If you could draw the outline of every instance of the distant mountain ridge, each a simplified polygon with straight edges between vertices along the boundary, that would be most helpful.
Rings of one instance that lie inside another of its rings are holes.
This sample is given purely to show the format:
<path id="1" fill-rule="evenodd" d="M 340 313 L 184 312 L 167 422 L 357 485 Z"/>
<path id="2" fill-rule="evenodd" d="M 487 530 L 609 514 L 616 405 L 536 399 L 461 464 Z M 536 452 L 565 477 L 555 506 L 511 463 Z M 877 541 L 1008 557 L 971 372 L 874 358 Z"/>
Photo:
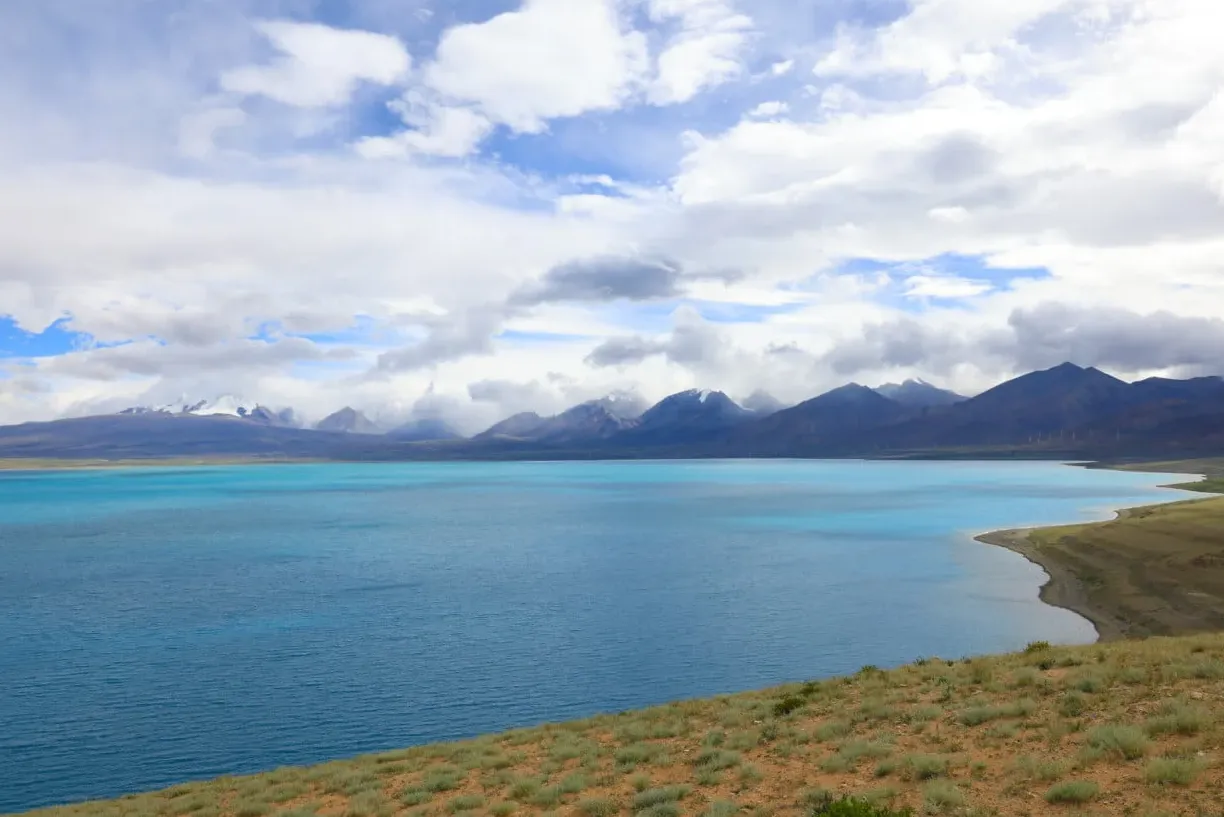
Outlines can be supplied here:
<path id="1" fill-rule="evenodd" d="M 968 399 L 918 380 L 874 388 L 850 383 L 781 410 L 755 395 L 753 411 L 715 390 L 690 390 L 671 395 L 645 410 L 621 396 L 589 401 L 549 418 L 530 412 L 509 417 L 470 439 L 460 439 L 442 418 L 417 419 L 387 433 L 354 408 L 342 409 L 309 430 L 288 426 L 285 414 L 237 403 L 187 404 L 148 409 L 130 409 L 118 415 L 0 427 L 0 457 L 160 457 L 209 454 L 357 459 L 454 459 L 704 457 L 1037 457 L 1070 459 L 1171 458 L 1224 454 L 1224 380 L 1218 377 L 1177 380 L 1158 378 L 1128 383 L 1096 369 L 1067 364 L 1017 377 Z"/>
<path id="2" fill-rule="evenodd" d="M 900 384 L 891 383 L 875 388 L 877 393 L 900 404 L 913 407 L 930 407 L 951 405 L 968 399 L 954 392 L 936 387 L 920 379 L 909 379 Z"/>

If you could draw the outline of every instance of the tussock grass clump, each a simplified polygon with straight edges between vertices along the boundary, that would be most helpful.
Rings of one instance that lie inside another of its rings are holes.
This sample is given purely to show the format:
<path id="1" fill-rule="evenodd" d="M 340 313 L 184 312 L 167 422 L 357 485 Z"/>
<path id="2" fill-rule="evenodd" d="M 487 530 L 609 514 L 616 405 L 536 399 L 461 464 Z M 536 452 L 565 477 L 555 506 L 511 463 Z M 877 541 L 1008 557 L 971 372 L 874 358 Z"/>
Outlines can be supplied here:
<path id="1" fill-rule="evenodd" d="M 815 730 L 813 734 L 816 740 L 823 742 L 831 741 L 849 734 L 852 727 L 848 722 L 841 720 L 832 720 L 820 724 Z"/>
<path id="2" fill-rule="evenodd" d="M 461 795 L 450 800 L 447 805 L 449 811 L 456 813 L 474 810 L 480 808 L 485 805 L 485 800 L 482 795 Z"/>
<path id="3" fill-rule="evenodd" d="M 732 801 L 724 800 L 712 802 L 701 817 L 733 817 L 741 811 L 739 805 Z"/>
<path id="4" fill-rule="evenodd" d="M 1145 770 L 1145 780 L 1150 784 L 1187 786 L 1192 784 L 1201 772 L 1204 764 L 1196 759 L 1168 758 L 1158 758 L 1150 761 Z"/>
<path id="5" fill-rule="evenodd" d="M 1088 732 L 1086 740 L 1087 745 L 1104 753 L 1127 760 L 1134 760 L 1144 756 L 1150 742 L 1146 733 L 1138 727 L 1123 725 L 1105 725 L 1094 728 Z"/>
<path id="6" fill-rule="evenodd" d="M 1029 699 L 1022 700 L 996 705 L 975 707 L 962 712 L 958 718 L 961 723 L 967 726 L 975 726 L 995 720 L 1006 718 L 1015 718 L 1024 717 L 1036 710 L 1037 706 L 1035 702 Z"/>
<path id="7" fill-rule="evenodd" d="M 812 817 L 909 817 L 914 813 L 909 809 L 895 810 L 865 798 L 849 797 L 831 801 L 819 809 L 812 811 Z"/>
<path id="8" fill-rule="evenodd" d="M 965 805 L 965 797 L 963 792 L 955 785 L 949 781 L 941 780 L 929 782 L 923 789 L 924 804 L 929 812 L 936 813 L 947 813 Z"/>
<path id="9" fill-rule="evenodd" d="M 1210 711 L 1202 707 L 1190 705 L 1183 701 L 1170 701 L 1161 706 L 1158 716 L 1147 721 L 1146 730 L 1150 735 L 1155 736 L 1170 734 L 1186 736 L 1194 736 L 1208 728 L 1213 724 L 1214 719 Z"/>
<path id="10" fill-rule="evenodd" d="M 615 753 L 614 758 L 617 765 L 622 771 L 631 770 L 640 765 L 662 762 L 667 755 L 665 746 L 655 743 L 640 742 L 618 749 Z"/>
<path id="11" fill-rule="evenodd" d="M 576 813 L 582 817 L 612 817 L 620 812 L 620 808 L 612 799 L 605 797 L 583 799 L 575 805 Z"/>
<path id="12" fill-rule="evenodd" d="M 909 775 L 918 780 L 928 780 L 947 775 L 949 762 L 946 757 L 935 755 L 909 755 L 905 760 L 906 768 Z"/>
<path id="13" fill-rule="evenodd" d="M 1038 759 L 1031 756 L 1023 756 L 1016 762 L 1016 767 L 1021 774 L 1029 779 L 1046 782 L 1051 782 L 1060 779 L 1067 771 L 1066 764 L 1056 760 Z"/>
<path id="14" fill-rule="evenodd" d="M 717 749 L 706 749 L 701 752 L 694 761 L 694 765 L 706 770 L 717 771 L 733 768 L 742 764 L 742 755 L 736 751 Z"/>
<path id="15" fill-rule="evenodd" d="M 1080 804 L 1088 802 L 1094 799 L 1098 796 L 1100 789 L 1099 785 L 1093 781 L 1067 781 L 1053 786 L 1046 792 L 1045 799 L 1048 803 L 1059 804 Z"/>
<path id="16" fill-rule="evenodd" d="M 690 787 L 681 785 L 671 785 L 647 789 L 636 794 L 633 799 L 633 806 L 635 811 L 640 811 L 660 804 L 680 801 L 690 793 Z"/>

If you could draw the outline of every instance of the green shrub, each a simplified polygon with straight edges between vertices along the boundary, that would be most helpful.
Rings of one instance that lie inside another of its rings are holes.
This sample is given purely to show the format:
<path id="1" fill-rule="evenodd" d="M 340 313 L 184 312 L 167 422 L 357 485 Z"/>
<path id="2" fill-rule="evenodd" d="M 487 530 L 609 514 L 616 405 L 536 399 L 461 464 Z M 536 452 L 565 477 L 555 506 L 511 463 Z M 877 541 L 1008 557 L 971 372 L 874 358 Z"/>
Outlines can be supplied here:
<path id="1" fill-rule="evenodd" d="M 535 778 L 518 778 L 514 780 L 509 789 L 508 796 L 511 799 L 520 801 L 532 798 L 542 789 L 543 785 L 541 781 Z"/>
<path id="2" fill-rule="evenodd" d="M 482 807 L 486 801 L 481 795 L 461 795 L 450 800 L 448 804 L 448 809 L 453 813 L 473 810 Z"/>
<path id="3" fill-rule="evenodd" d="M 715 771 L 728 769 L 741 765 L 742 757 L 738 752 L 719 749 L 704 749 L 697 757 L 694 762 L 695 765 L 704 769 Z"/>
<path id="4" fill-rule="evenodd" d="M 1146 753 L 1149 741 L 1144 731 L 1134 726 L 1112 725 L 1102 725 L 1089 731 L 1086 741 L 1088 746 L 1106 753 L 1128 760 L 1138 759 Z"/>
<path id="5" fill-rule="evenodd" d="M 433 792 L 414 786 L 406 789 L 400 796 L 400 802 L 407 806 L 415 806 L 422 805 L 432 800 L 434 796 Z"/>
<path id="6" fill-rule="evenodd" d="M 806 703 L 804 699 L 795 695 L 787 695 L 775 703 L 773 707 L 773 713 L 775 717 L 783 717 L 792 713 L 804 707 Z"/>
<path id="7" fill-rule="evenodd" d="M 1057 780 L 1065 774 L 1067 768 L 1061 763 L 1054 760 L 1039 760 L 1029 756 L 1024 756 L 1017 761 L 1017 766 L 1021 773 L 1032 779 L 1041 781 L 1050 782 Z"/>
<path id="8" fill-rule="evenodd" d="M 680 810 L 677 804 L 669 801 L 664 803 L 660 803 L 637 812 L 637 817 L 680 817 Z"/>
<path id="9" fill-rule="evenodd" d="M 1024 650 L 1026 654 L 1031 654 L 1048 651 L 1051 649 L 1051 644 L 1047 641 L 1042 640 L 1040 641 L 1034 641 L 1027 644 Z"/>
<path id="10" fill-rule="evenodd" d="M 814 788 L 805 790 L 801 793 L 799 801 L 801 807 L 808 811 L 818 813 L 825 807 L 836 799 L 835 795 L 827 789 L 823 788 Z"/>
<path id="11" fill-rule="evenodd" d="M 530 799 L 531 804 L 546 808 L 550 808 L 557 805 L 561 802 L 564 792 L 560 786 L 541 787 Z"/>
<path id="12" fill-rule="evenodd" d="M 1059 713 L 1066 717 L 1077 717 L 1084 713 L 1087 707 L 1086 701 L 1080 693 L 1070 692 L 1063 696 L 1059 703 Z"/>
<path id="13" fill-rule="evenodd" d="M 494 804 L 490 807 L 489 811 L 492 817 L 508 817 L 515 812 L 517 808 L 517 804 L 503 801 Z M 599 817 L 603 817 L 601 814 Z"/>
<path id="14" fill-rule="evenodd" d="M 924 800 L 929 810 L 939 813 L 959 808 L 964 805 L 965 799 L 961 790 L 949 781 L 933 781 L 923 788 Z"/>
<path id="15" fill-rule="evenodd" d="M 1183 702 L 1169 702 L 1162 707 L 1158 716 L 1148 721 L 1146 725 L 1147 732 L 1154 736 L 1169 734 L 1188 736 L 1196 735 L 1211 724 L 1213 720 L 1211 713 L 1205 709 L 1188 705 Z"/>
<path id="16" fill-rule="evenodd" d="M 811 812 L 812 817 L 910 817 L 913 813 L 911 809 L 895 810 L 862 798 L 845 797 L 837 800 L 832 800 Z"/>
<path id="17" fill-rule="evenodd" d="M 912 755 L 906 758 L 907 767 L 914 777 L 919 780 L 927 780 L 947 775 L 948 763 L 947 758 L 936 755 Z"/>
<path id="18" fill-rule="evenodd" d="M 617 766 L 624 770 L 628 770 L 642 764 L 650 764 L 662 760 L 666 755 L 665 747 L 659 744 L 639 742 L 617 750 L 614 756 Z"/>
<path id="19" fill-rule="evenodd" d="M 458 770 L 450 767 L 431 770 L 427 772 L 420 786 L 423 790 L 434 792 L 450 791 L 459 788 L 463 779 L 463 774 Z"/>
<path id="20" fill-rule="evenodd" d="M 724 800 L 712 802 L 704 813 L 702 817 L 734 817 L 741 809 L 735 802 Z"/>
<path id="21" fill-rule="evenodd" d="M 1036 703 L 1028 698 L 1001 705 L 976 707 L 962 712 L 958 719 L 963 725 L 976 726 L 991 721 L 1003 718 L 1014 718 L 1026 716 L 1036 710 Z"/>
<path id="22" fill-rule="evenodd" d="M 1048 790 L 1045 796 L 1046 802 L 1053 803 L 1081 804 L 1091 801 L 1099 794 L 1099 785 L 1092 781 L 1068 781 L 1054 785 Z"/>
<path id="23" fill-rule="evenodd" d="M 615 802 L 608 798 L 589 798 L 579 801 L 575 806 L 577 813 L 583 817 L 612 817 L 618 813 L 620 809 Z"/>
<path id="24" fill-rule="evenodd" d="M 1175 758 L 1158 758 L 1151 761 L 1145 770 L 1145 779 L 1151 784 L 1169 784 L 1187 786 L 1193 783 L 1202 769 L 1202 764 L 1195 760 Z"/>
<path id="25" fill-rule="evenodd" d="M 671 785 L 644 790 L 634 795 L 633 806 L 636 812 L 663 803 L 672 803 L 680 800 L 689 794 L 690 790 L 688 786 L 678 785 Z"/>
<path id="26" fill-rule="evenodd" d="M 815 729 L 814 735 L 817 740 L 823 742 L 847 735 L 851 730 L 850 724 L 841 720 L 835 720 L 823 723 Z"/>

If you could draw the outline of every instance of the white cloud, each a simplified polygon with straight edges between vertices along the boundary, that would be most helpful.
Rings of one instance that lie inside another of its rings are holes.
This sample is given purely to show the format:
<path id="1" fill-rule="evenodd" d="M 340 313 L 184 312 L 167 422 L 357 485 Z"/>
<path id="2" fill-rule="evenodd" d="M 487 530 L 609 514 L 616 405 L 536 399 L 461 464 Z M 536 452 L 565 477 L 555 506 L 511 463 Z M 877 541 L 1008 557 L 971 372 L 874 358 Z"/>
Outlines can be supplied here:
<path id="1" fill-rule="evenodd" d="M 758 118 L 770 118 L 779 116 L 789 111 L 789 105 L 785 102 L 773 100 L 761 103 L 747 113 L 747 117 Z"/>
<path id="2" fill-rule="evenodd" d="M 649 0 L 650 17 L 657 22 L 677 21 L 680 30 L 671 37 L 657 59 L 657 75 L 650 89 L 649 98 L 657 104 L 670 104 L 688 101 L 705 89 L 719 85 L 739 74 L 742 68 L 739 60 L 752 27 L 751 18 L 737 12 L 727 0 Z"/>
<path id="3" fill-rule="evenodd" d="M 782 61 L 776 62 L 771 65 L 770 69 L 772 76 L 783 76 L 791 72 L 794 67 L 795 63 L 793 59 L 790 59 Z"/>
<path id="4" fill-rule="evenodd" d="M 646 38 L 626 25 L 614 0 L 526 0 L 520 10 L 503 13 L 485 22 L 455 26 L 443 32 L 434 61 L 423 69 L 425 85 L 442 96 L 472 105 L 489 119 L 521 132 L 541 132 L 549 119 L 575 116 L 590 111 L 615 110 L 627 100 L 648 69 Z"/>
<path id="5" fill-rule="evenodd" d="M 234 94 L 265 96 L 288 105 L 308 108 L 343 105 L 348 102 L 360 81 L 389 86 L 401 79 L 410 70 L 411 57 L 396 37 L 371 32 L 339 29 L 319 24 L 284 21 L 262 21 L 256 27 L 282 55 L 269 64 L 245 66 L 225 72 L 220 79 L 222 88 Z"/>
<path id="6" fill-rule="evenodd" d="M 1057 11 L 1084 5 L 1081 0 L 914 0 L 909 13 L 884 28 L 870 31 L 842 29 L 835 49 L 820 60 L 815 69 L 816 73 L 828 76 L 861 76 L 884 72 L 911 72 L 925 75 L 930 82 L 940 83 L 954 76 L 974 78 L 991 74 L 1016 46 L 1015 37 L 1023 28 Z"/>
<path id="7" fill-rule="evenodd" d="M 369 158 L 386 158 L 415 153 L 433 156 L 457 158 L 471 155 L 495 126 L 486 117 L 468 107 L 450 106 L 415 92 L 410 93 L 390 106 L 411 129 L 389 137 L 368 137 L 358 142 L 356 148 L 360 154 Z"/>
<path id="8" fill-rule="evenodd" d="M 961 299 L 980 295 L 990 291 L 992 287 L 988 282 L 947 275 L 914 275 L 905 280 L 905 296 L 912 298 Z"/>

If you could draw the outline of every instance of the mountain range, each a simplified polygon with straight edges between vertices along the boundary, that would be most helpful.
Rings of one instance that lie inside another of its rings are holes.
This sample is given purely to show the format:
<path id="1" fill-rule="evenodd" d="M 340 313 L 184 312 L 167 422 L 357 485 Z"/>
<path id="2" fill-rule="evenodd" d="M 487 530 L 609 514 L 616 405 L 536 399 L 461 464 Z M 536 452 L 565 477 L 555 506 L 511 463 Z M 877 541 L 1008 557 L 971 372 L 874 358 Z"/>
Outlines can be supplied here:
<path id="1" fill-rule="evenodd" d="M 298 427 L 292 410 L 277 411 L 231 399 L 132 408 L 118 414 L 0 427 L 0 457 L 85 458 L 137 458 L 191 456 L 268 457 L 368 460 L 726 457 L 1014 457 L 1080 459 L 1161 458 L 1224 453 L 1224 381 L 1217 377 L 1177 380 L 1156 378 L 1129 383 L 1095 369 L 1066 364 L 1015 378 L 969 399 L 918 380 L 872 388 L 850 383 L 788 408 L 766 394 L 756 393 L 742 405 L 717 390 L 691 390 L 672 395 L 649 407 L 622 395 L 584 403 L 549 418 L 532 413 L 516 414 L 465 440 L 441 418 L 418 419 L 396 428 L 383 428 L 353 408 L 342 409 L 309 429 Z"/>

